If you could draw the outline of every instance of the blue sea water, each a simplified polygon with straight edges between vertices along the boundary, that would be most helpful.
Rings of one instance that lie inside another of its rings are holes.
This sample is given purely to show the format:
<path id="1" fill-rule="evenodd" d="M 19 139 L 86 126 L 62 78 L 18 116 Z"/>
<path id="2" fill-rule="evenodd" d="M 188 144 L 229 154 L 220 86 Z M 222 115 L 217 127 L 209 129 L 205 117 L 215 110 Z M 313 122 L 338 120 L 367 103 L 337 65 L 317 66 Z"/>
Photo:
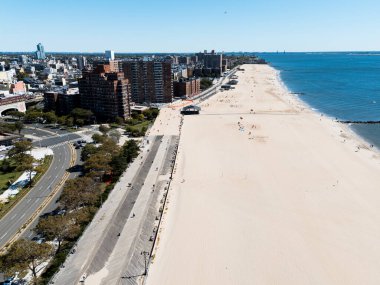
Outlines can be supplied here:
<path id="1" fill-rule="evenodd" d="M 300 99 L 319 112 L 340 120 L 359 121 L 380 121 L 380 52 L 342 52 L 340 53 L 262 53 L 258 55 L 268 61 L 270 65 L 280 71 L 281 78 L 290 91 L 299 94 Z M 352 129 L 368 141 L 380 148 L 380 125 L 363 125 L 353 125 Z"/>

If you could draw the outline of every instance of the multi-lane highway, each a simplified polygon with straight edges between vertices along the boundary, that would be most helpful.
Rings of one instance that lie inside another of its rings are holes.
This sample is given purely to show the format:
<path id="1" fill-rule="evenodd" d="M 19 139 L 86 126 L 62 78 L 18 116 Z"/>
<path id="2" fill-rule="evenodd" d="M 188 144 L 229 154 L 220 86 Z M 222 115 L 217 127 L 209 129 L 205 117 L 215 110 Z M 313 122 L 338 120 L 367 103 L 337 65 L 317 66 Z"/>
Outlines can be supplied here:
<path id="1" fill-rule="evenodd" d="M 52 148 L 53 152 L 53 160 L 48 170 L 45 174 L 39 181 L 19 203 L 4 217 L 0 221 L 0 248 L 3 248 L 6 244 L 20 233 L 19 230 L 27 223 L 31 222 L 30 219 L 36 212 L 47 200 L 51 195 L 59 186 L 62 182 L 62 179 L 67 176 L 67 171 L 73 158 L 72 156 L 73 152 L 67 142 L 81 138 L 77 134 L 69 133 L 68 134 L 64 133 L 57 134 L 41 129 L 25 129 L 23 134 L 30 134 L 41 139 L 32 143 L 36 146 L 44 146 Z M 53 204 L 55 199 L 51 199 Z"/>

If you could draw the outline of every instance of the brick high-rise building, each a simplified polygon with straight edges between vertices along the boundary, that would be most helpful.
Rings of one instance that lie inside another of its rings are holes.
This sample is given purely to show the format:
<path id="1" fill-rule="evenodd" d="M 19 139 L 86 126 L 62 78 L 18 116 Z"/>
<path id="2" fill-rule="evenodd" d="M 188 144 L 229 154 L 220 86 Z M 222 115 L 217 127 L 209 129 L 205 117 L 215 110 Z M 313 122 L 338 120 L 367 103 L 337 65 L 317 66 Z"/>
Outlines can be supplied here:
<path id="1" fill-rule="evenodd" d="M 213 51 L 210 53 L 208 53 L 204 54 L 203 61 L 206 69 L 207 68 L 218 69 L 216 68 L 222 69 L 222 62 L 223 58 L 222 54 L 217 54 Z"/>
<path id="2" fill-rule="evenodd" d="M 121 72 L 112 72 L 109 64 L 102 64 L 97 66 L 94 70 L 83 72 L 83 77 L 79 81 L 80 103 L 81 107 L 92 111 L 99 120 L 113 120 L 117 117 L 120 117 L 124 119 L 130 117 L 130 86 L 128 81 Z"/>
<path id="3" fill-rule="evenodd" d="M 187 65 L 191 63 L 191 57 L 187 56 L 182 56 L 178 57 L 178 63 L 181 64 Z"/>
<path id="4" fill-rule="evenodd" d="M 220 75 L 222 73 L 223 69 L 223 55 L 221 54 L 217 54 L 213 49 L 210 54 L 205 49 L 204 53 L 197 53 L 196 55 L 201 63 L 203 63 L 205 69 L 212 69 L 212 70 Z"/>
<path id="5" fill-rule="evenodd" d="M 93 66 L 96 68 L 96 66 L 101 65 L 108 65 L 109 67 L 110 72 L 123 72 L 122 67 L 122 61 L 120 60 L 97 60 L 93 62 Z"/>
<path id="6" fill-rule="evenodd" d="M 172 102 L 173 94 L 172 72 L 171 63 L 167 61 L 148 61 L 139 60 L 135 61 L 129 61 L 123 62 L 123 69 L 125 76 L 130 81 L 131 87 L 132 101 L 136 103 L 168 103 Z"/>
<path id="7" fill-rule="evenodd" d="M 174 82 L 174 93 L 175 97 L 182 97 L 187 96 L 185 97 L 191 98 L 196 95 L 200 94 L 200 79 L 198 78 L 192 78 L 190 79 L 182 80 Z"/>

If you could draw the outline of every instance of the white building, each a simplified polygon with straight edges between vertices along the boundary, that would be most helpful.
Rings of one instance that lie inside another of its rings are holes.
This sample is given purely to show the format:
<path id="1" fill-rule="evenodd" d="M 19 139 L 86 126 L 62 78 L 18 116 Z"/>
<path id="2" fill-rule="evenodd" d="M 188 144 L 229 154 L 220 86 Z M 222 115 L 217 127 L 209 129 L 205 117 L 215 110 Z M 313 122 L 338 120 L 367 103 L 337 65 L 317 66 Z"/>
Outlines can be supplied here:
<path id="1" fill-rule="evenodd" d="M 106 50 L 105 52 L 105 56 L 107 60 L 113 60 L 115 59 L 114 52 L 115 51 L 110 50 Z"/>

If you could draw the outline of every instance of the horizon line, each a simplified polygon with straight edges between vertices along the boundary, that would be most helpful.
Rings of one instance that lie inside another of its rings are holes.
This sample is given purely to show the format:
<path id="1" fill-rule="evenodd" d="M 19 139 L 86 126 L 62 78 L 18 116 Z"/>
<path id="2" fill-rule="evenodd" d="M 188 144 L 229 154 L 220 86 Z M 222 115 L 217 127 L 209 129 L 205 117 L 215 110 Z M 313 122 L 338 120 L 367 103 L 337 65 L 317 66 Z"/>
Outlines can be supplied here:
<path id="1" fill-rule="evenodd" d="M 339 53 L 356 52 L 360 53 L 367 52 L 380 52 L 380 50 L 328 50 L 322 51 L 324 50 L 304 51 L 295 51 L 277 50 L 275 51 L 227 51 L 215 52 L 218 53 L 224 53 L 222 54 L 231 53 L 287 53 Z M 171 51 L 173 52 L 118 52 L 114 51 L 115 55 L 118 54 L 175 54 L 193 54 L 198 53 L 204 51 L 181 52 L 177 51 L 177 52 Z M 73 54 L 104 54 L 106 51 L 99 52 L 101 51 L 85 51 L 87 52 L 81 51 L 45 51 L 46 54 L 58 54 L 62 53 Z M 13 53 L 20 53 L 31 54 L 35 53 L 35 51 L 0 51 L 0 54 Z"/>

